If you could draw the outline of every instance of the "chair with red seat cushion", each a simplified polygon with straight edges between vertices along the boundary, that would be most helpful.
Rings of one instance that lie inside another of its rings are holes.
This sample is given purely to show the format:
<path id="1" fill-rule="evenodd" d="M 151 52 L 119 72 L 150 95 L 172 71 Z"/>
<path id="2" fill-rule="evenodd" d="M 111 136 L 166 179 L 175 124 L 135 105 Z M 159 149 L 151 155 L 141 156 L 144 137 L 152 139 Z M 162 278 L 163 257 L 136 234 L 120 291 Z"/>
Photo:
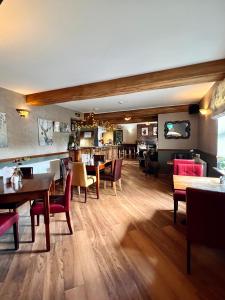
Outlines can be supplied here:
<path id="1" fill-rule="evenodd" d="M 71 224 L 69 211 L 70 211 L 71 192 L 72 174 L 70 170 L 67 176 L 65 191 L 64 195 L 58 195 L 50 196 L 50 200 L 49 209 L 50 213 L 65 213 L 66 215 L 67 223 L 69 228 L 70 234 L 73 234 L 73 232 Z M 32 235 L 32 240 L 34 243 L 35 239 L 35 223 L 34 219 L 35 215 L 39 216 L 40 215 L 44 215 L 44 202 L 34 202 L 31 208 L 30 213 L 31 217 Z"/>
<path id="2" fill-rule="evenodd" d="M 202 177 L 203 175 L 203 165 L 199 164 L 193 164 L 190 163 L 186 164 L 177 164 L 176 171 L 177 169 L 177 175 L 188 176 L 198 176 Z M 176 213 L 178 209 L 178 202 L 181 201 L 186 201 L 186 191 L 182 190 L 174 190 L 173 194 L 174 204 L 174 223 L 176 223 Z"/>
<path id="3" fill-rule="evenodd" d="M 15 249 L 17 250 L 19 247 L 19 240 L 18 229 L 18 225 L 19 215 L 15 212 L 10 212 L 8 213 L 0 213 L 0 236 L 2 236 L 7 230 L 13 226 L 14 239 Z"/>
<path id="4" fill-rule="evenodd" d="M 195 164 L 195 161 L 191 159 L 174 159 L 173 162 L 173 174 L 176 175 L 180 175 L 178 174 L 178 170 L 177 168 L 178 164 Z"/>
<path id="5" fill-rule="evenodd" d="M 106 181 L 110 181 L 113 185 L 114 190 L 115 194 L 116 195 L 117 195 L 116 188 L 116 181 L 120 182 L 119 183 L 120 188 L 122 191 L 121 182 L 121 175 L 122 163 L 122 159 L 116 159 L 114 163 L 113 170 L 113 171 L 108 174 L 100 174 L 100 180 L 103 180 L 104 182 L 104 187 L 106 182 Z"/>
<path id="6" fill-rule="evenodd" d="M 202 244 L 208 247 L 216 248 L 225 250 L 225 194 L 221 192 L 210 191 L 191 188 L 187 188 L 186 195 L 187 193 L 187 272 L 190 273 L 191 271 L 191 243 Z"/>

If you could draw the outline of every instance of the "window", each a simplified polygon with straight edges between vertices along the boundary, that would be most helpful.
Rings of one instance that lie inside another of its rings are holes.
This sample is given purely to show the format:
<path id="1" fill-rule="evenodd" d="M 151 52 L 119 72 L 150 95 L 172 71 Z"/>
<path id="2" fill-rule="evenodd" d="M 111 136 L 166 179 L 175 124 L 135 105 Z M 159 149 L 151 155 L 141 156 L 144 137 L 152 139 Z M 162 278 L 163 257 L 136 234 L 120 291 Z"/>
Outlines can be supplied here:
<path id="1" fill-rule="evenodd" d="M 221 169 L 225 170 L 225 116 L 223 116 L 218 119 L 218 148 L 217 152 L 218 162 L 218 168 Z"/>

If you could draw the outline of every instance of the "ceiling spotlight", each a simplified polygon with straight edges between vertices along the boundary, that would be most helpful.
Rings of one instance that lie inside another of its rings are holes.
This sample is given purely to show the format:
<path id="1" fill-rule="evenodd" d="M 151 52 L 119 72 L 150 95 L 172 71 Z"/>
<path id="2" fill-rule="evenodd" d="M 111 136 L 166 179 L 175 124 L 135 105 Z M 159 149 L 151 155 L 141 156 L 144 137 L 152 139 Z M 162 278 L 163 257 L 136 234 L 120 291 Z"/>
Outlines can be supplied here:
<path id="1" fill-rule="evenodd" d="M 118 104 L 123 104 L 123 101 L 121 99 L 119 102 L 118 100 Z"/>
<path id="2" fill-rule="evenodd" d="M 127 121 L 131 120 L 131 117 L 125 117 L 124 120 Z"/>

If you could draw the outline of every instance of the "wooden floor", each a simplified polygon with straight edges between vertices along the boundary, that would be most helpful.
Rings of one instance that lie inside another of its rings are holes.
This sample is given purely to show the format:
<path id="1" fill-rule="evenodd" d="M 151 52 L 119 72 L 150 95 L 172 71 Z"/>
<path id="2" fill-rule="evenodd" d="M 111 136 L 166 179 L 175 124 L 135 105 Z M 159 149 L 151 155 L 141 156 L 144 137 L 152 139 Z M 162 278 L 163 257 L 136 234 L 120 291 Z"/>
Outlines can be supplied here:
<path id="1" fill-rule="evenodd" d="M 68 230 L 64 215 L 57 215 L 51 218 L 51 253 L 41 252 L 45 245 L 43 219 L 37 230 L 37 239 L 35 243 L 31 243 L 31 236 L 29 212 L 29 206 L 25 206 L 20 209 L 20 249 L 17 253 L 3 250 L 13 247 L 11 231 L 0 239 L 0 300 L 11 299 L 59 299 L 94 300 L 119 299 L 123 300 L 132 299 L 180 299 L 184 300 L 201 299 L 225 299 L 225 253 L 200 247 L 193 247 L 193 262 L 192 275 L 186 275 L 186 256 L 185 227 L 178 222 L 177 227 L 172 224 L 172 210 L 173 204 L 168 181 L 144 175 L 135 162 L 125 162 L 123 169 L 123 192 L 118 192 L 118 197 L 114 196 L 110 186 L 105 190 L 101 189 L 100 201 L 96 199 L 94 192 L 90 192 L 87 204 L 77 202 L 83 200 L 83 195 L 79 198 L 75 193 L 72 205 L 72 215 L 74 232 L 73 236 L 68 235 Z M 180 212 L 184 211 L 181 206 Z M 180 214 L 179 220 L 183 219 Z"/>

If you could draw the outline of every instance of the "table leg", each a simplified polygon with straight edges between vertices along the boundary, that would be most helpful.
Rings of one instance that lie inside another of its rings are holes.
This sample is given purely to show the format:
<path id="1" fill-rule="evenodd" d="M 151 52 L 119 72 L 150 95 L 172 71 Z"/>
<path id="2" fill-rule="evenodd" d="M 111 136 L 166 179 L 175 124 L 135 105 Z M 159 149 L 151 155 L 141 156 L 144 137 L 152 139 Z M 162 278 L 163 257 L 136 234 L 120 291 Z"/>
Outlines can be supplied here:
<path id="1" fill-rule="evenodd" d="M 100 180 L 99 166 L 97 166 L 96 169 L 96 189 L 97 199 L 99 199 L 99 194 Z"/>
<path id="2" fill-rule="evenodd" d="M 44 196 L 44 203 L 45 211 L 44 218 L 45 226 L 46 242 L 46 250 L 49 251 L 50 251 L 50 230 L 49 225 L 50 225 L 49 208 L 49 191 L 47 191 Z"/>

